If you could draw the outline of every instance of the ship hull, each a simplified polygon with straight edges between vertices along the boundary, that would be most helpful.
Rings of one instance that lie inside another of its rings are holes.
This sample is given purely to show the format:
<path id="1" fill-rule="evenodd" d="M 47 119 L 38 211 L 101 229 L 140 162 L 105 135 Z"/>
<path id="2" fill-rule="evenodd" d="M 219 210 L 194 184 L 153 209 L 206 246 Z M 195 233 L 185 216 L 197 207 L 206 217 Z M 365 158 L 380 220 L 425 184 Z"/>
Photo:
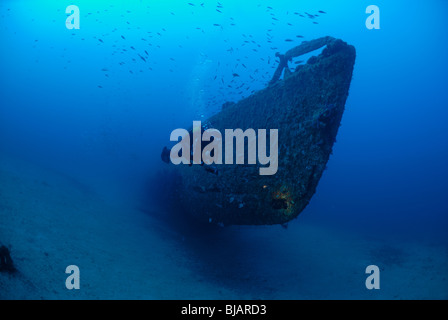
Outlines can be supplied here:
<path id="1" fill-rule="evenodd" d="M 260 165 L 229 165 L 225 164 L 217 165 L 219 175 L 211 174 L 200 165 L 178 165 L 173 169 L 179 172 L 181 178 L 177 196 L 182 208 L 189 214 L 202 221 L 226 225 L 260 225 L 283 224 L 297 217 L 307 205 L 312 197 L 329 160 L 345 107 L 345 103 L 348 95 L 356 55 L 354 47 L 338 40 L 327 46 L 319 56 L 310 58 L 306 64 L 298 67 L 295 72 L 287 73 L 284 78 L 235 104 L 231 104 L 206 121 L 208 127 L 220 130 L 240 128 L 244 131 L 249 128 L 256 129 L 278 129 L 278 171 L 273 175 L 260 175 L 259 171 Z"/>

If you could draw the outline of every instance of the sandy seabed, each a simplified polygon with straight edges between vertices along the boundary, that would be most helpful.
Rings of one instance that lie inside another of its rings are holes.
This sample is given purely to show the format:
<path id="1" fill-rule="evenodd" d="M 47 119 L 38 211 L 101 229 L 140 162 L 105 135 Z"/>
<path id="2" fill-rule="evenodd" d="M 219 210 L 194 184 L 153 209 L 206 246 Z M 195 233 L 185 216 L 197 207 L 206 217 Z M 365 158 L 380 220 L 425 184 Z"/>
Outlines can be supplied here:
<path id="1" fill-rule="evenodd" d="M 146 210 L 138 210 L 136 205 L 116 204 L 101 197 L 91 188 L 68 176 L 34 165 L 5 157 L 0 159 L 0 243 L 9 247 L 17 272 L 13 274 L 0 272 L 0 299 L 448 299 L 448 249 L 446 245 L 404 241 L 389 243 L 314 224 L 295 222 L 286 230 L 277 226 L 213 228 L 208 232 L 198 234 L 194 231 L 171 226 L 168 219 L 160 219 L 160 208 L 154 216 Z M 381 290 L 367 290 L 365 268 L 372 263 L 378 265 L 381 271 Z M 77 265 L 80 270 L 80 290 L 67 290 L 65 268 L 70 265 Z"/>

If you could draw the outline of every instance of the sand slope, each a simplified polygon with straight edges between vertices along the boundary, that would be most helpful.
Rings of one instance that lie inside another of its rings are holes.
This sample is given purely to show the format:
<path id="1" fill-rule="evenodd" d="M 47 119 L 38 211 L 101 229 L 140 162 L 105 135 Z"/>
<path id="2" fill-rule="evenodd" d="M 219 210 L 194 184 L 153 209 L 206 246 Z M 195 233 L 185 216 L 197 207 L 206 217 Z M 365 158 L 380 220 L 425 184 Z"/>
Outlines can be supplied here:
<path id="1" fill-rule="evenodd" d="M 0 166 L 0 243 L 9 246 L 18 271 L 15 275 L 0 272 L 0 299 L 335 299 L 448 299 L 448 283 L 446 271 L 448 251 L 446 246 L 399 242 L 393 243 L 348 234 L 336 229 L 294 221 L 287 230 L 277 227 L 251 227 L 213 228 L 208 232 L 198 234 L 197 230 L 175 227 L 129 205 L 118 205 L 102 200 L 93 190 L 72 178 L 13 159 L 1 158 Z M 378 264 L 381 270 L 381 290 L 370 291 L 365 288 L 365 267 L 370 264 Z M 70 290 L 65 289 L 65 268 L 72 264 L 79 266 L 81 273 L 81 290 Z"/>

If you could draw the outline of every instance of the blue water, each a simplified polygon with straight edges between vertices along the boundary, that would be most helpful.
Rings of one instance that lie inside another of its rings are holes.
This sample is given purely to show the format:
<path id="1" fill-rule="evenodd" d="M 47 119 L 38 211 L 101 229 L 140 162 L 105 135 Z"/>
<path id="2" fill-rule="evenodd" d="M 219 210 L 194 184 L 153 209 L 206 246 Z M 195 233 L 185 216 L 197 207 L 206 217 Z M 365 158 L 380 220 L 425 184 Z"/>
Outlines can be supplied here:
<path id="1" fill-rule="evenodd" d="M 443 0 L 419 1 L 251 1 L 221 0 L 221 7 L 217 1 L 173 1 L 24 1 L 5 1 L 0 2 L 0 155 L 20 158 L 62 172 L 82 181 L 102 184 L 104 194 L 109 187 L 126 199 L 145 193 L 144 187 L 151 175 L 166 166 L 160 159 L 161 149 L 168 144 L 171 130 L 190 127 L 193 120 L 204 119 L 217 112 L 225 101 L 237 101 L 266 86 L 275 69 L 275 52 L 285 52 L 302 41 L 329 35 L 355 46 L 357 56 L 346 109 L 330 161 L 311 203 L 286 232 L 301 224 L 324 226 L 365 237 L 380 238 L 394 244 L 397 238 L 448 245 L 448 133 L 448 93 L 446 89 L 448 65 L 448 34 L 445 17 L 448 7 Z M 80 30 L 67 30 L 65 7 L 75 3 L 80 9 Z M 365 7 L 375 3 L 380 9 L 380 30 L 367 30 Z M 319 15 L 313 19 L 307 18 L 304 12 Z M 233 72 L 241 76 L 232 84 Z M 242 89 L 234 88 L 244 83 Z"/>

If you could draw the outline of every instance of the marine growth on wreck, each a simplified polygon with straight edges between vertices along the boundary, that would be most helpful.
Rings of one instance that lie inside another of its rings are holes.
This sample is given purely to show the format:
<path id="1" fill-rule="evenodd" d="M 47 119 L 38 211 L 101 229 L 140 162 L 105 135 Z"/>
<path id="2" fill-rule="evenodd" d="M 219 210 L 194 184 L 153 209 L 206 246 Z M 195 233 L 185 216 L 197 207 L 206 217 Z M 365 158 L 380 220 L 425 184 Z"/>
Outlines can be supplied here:
<path id="1" fill-rule="evenodd" d="M 205 127 L 222 131 L 232 128 L 278 130 L 278 171 L 273 175 L 259 175 L 260 164 L 231 164 L 213 165 L 219 168 L 211 174 L 211 168 L 208 164 L 180 165 L 170 167 L 180 175 L 176 201 L 192 216 L 202 221 L 225 225 L 258 225 L 283 224 L 297 217 L 307 205 L 314 193 L 331 154 L 343 114 L 352 76 L 356 55 L 354 47 L 338 39 L 329 37 L 307 41 L 283 54 L 277 53 L 280 63 L 267 87 L 236 103 L 226 103 L 220 112 L 205 121 Z M 310 57 L 306 64 L 297 66 L 293 73 L 287 64 L 291 59 L 316 50 L 325 47 L 319 55 Z"/>

